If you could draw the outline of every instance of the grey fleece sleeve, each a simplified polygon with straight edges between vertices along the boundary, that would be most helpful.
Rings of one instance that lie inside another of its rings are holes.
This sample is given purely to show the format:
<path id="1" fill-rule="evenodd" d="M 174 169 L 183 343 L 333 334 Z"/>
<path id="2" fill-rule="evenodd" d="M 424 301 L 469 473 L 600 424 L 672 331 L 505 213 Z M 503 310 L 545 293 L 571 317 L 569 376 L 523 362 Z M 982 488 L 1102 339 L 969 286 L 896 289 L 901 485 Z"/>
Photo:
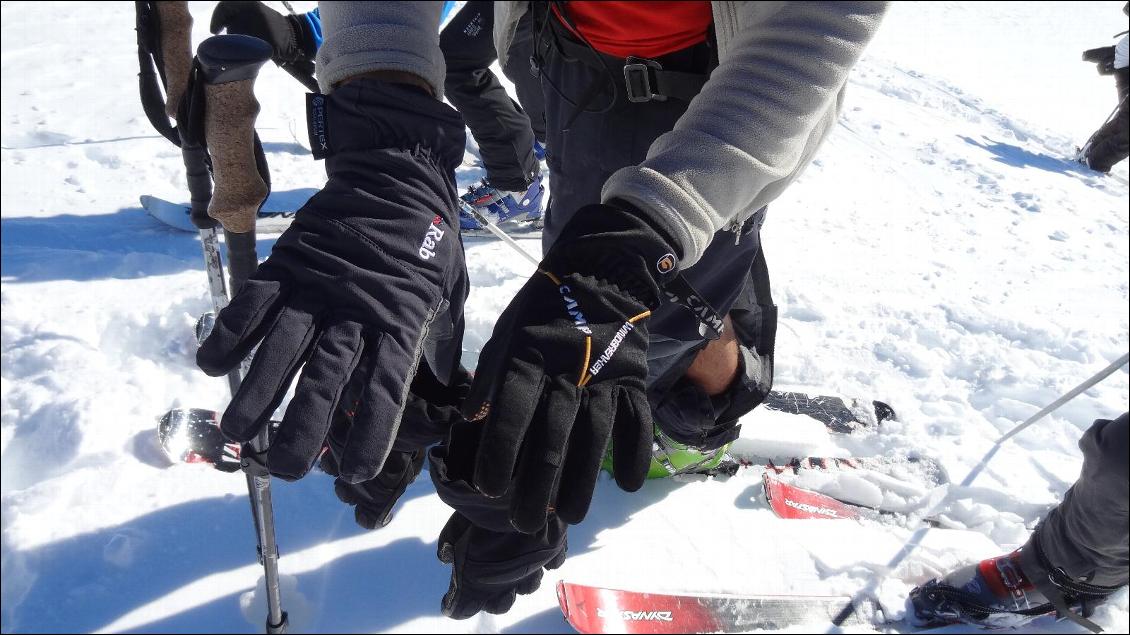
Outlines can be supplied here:
<path id="1" fill-rule="evenodd" d="M 319 2 L 324 40 L 316 58 L 318 81 L 323 92 L 330 92 L 335 84 L 353 75 L 380 70 L 404 71 L 419 76 L 430 84 L 437 98 L 442 98 L 445 66 L 439 46 L 438 27 L 444 2 Z"/>
<path id="2" fill-rule="evenodd" d="M 655 216 L 662 225 L 675 230 L 684 250 L 682 264 L 687 267 L 698 260 L 715 233 L 734 219 L 743 218 L 775 199 L 808 163 L 836 121 L 848 73 L 879 26 L 886 2 L 714 2 L 720 64 L 671 132 L 656 139 L 642 164 L 617 170 L 604 186 L 601 199 L 620 198 Z"/>

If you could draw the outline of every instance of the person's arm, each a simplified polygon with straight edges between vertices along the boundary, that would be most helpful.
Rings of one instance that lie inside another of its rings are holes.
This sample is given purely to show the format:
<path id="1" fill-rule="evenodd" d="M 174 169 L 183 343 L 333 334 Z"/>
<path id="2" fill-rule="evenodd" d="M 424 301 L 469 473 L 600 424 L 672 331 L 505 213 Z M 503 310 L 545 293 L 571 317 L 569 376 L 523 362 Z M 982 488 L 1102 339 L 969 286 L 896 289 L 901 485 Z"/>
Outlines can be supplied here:
<path id="1" fill-rule="evenodd" d="M 445 66 L 439 46 L 438 27 L 444 4 L 437 2 L 320 2 L 319 7 L 324 42 L 317 54 L 318 79 L 323 92 L 329 93 L 338 85 L 349 78 L 370 75 L 375 72 L 386 73 L 386 77 L 418 77 L 438 99 L 442 97 Z"/>
<path id="2" fill-rule="evenodd" d="M 458 224 L 454 171 L 463 158 L 465 135 L 462 117 L 436 97 L 444 75 L 436 33 L 440 7 L 425 3 L 329 3 L 321 7 L 325 39 L 318 74 L 329 94 L 309 96 L 310 123 L 319 140 L 315 153 L 326 160 L 327 184 L 300 209 L 265 261 L 217 317 L 214 329 L 197 351 L 197 365 L 213 376 L 228 373 L 258 347 L 242 384 L 221 419 L 221 430 L 231 440 L 244 442 L 258 435 L 297 378 L 294 393 L 267 453 L 266 464 L 272 475 L 295 480 L 306 474 L 321 451 L 332 422 L 343 412 L 350 421 L 338 462 L 339 477 L 352 484 L 369 480 L 379 474 L 396 438 L 413 378 L 421 363 L 443 384 L 452 376 L 461 352 L 462 310 L 467 284 Z"/>
<path id="3" fill-rule="evenodd" d="M 886 8 L 886 2 L 737 2 L 736 33 L 718 35 L 728 48 L 719 52 L 720 64 L 672 131 L 656 139 L 643 163 L 617 171 L 604 185 L 602 201 L 623 200 L 653 218 L 658 225 L 673 229 L 682 248 L 684 268 L 697 261 L 716 232 L 736 218 L 742 218 L 772 201 L 800 174 L 836 122 L 848 73 L 877 29 Z"/>

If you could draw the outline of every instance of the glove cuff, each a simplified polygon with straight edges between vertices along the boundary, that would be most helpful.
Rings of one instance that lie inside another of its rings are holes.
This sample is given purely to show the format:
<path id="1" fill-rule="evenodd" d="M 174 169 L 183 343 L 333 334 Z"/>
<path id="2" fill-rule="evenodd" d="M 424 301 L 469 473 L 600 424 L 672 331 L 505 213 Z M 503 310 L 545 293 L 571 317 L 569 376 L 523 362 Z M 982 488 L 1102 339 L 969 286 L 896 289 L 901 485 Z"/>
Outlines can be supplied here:
<path id="1" fill-rule="evenodd" d="M 653 310 L 660 304 L 662 286 L 678 276 L 682 251 L 669 228 L 663 227 L 631 205 L 618 199 L 605 203 L 586 206 L 576 212 L 544 259 L 543 265 L 559 276 L 574 274 L 590 276 L 619 288 Z"/>
<path id="2" fill-rule="evenodd" d="M 320 34 L 315 33 L 308 18 L 304 15 L 288 15 L 284 17 L 292 32 L 294 59 L 286 61 L 293 62 L 313 62 L 320 44 Z"/>

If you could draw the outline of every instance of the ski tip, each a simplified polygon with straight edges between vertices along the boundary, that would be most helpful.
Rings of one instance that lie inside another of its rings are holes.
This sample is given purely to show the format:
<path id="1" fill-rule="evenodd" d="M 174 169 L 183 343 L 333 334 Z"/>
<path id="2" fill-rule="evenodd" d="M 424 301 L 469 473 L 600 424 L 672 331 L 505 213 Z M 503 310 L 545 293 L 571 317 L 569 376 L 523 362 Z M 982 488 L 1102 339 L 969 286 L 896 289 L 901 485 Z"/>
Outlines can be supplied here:
<path id="1" fill-rule="evenodd" d="M 565 581 L 559 580 L 557 584 L 556 589 L 559 605 L 565 620 L 569 622 L 570 616 L 569 604 L 567 596 L 567 586 Z"/>

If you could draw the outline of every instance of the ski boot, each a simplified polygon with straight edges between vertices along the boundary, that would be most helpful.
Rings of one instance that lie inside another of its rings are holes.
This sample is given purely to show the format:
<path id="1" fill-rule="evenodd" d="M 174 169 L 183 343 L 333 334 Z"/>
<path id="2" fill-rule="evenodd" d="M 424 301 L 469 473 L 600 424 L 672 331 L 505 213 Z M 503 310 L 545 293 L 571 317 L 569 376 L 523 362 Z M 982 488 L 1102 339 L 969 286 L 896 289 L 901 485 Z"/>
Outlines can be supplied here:
<path id="1" fill-rule="evenodd" d="M 486 217 L 496 225 L 521 223 L 522 226 L 532 225 L 536 230 L 542 227 L 542 203 L 544 188 L 541 174 L 529 185 L 525 192 L 504 192 L 493 187 L 485 180 L 478 184 L 470 187 L 467 192 L 460 197 L 460 227 L 462 232 L 476 232 L 485 231 L 485 227 L 474 217 L 469 208 Z"/>
<path id="2" fill-rule="evenodd" d="M 726 456 L 732 442 L 712 450 L 706 450 L 679 443 L 673 440 L 657 428 L 653 445 L 653 454 L 647 477 L 649 479 L 666 478 L 682 474 L 703 474 L 712 475 L 720 473 L 730 473 L 734 471 L 730 466 L 736 467 L 736 462 Z M 601 469 L 613 474 L 611 445 L 605 455 Z"/>
<path id="3" fill-rule="evenodd" d="M 1051 584 L 1062 593 L 1062 602 L 1052 600 L 1039 590 L 1020 565 L 1020 549 L 1009 554 L 987 559 L 954 571 L 940 580 L 934 579 L 913 590 L 908 599 L 907 618 L 920 627 L 964 623 L 991 628 L 1008 628 L 1022 626 L 1042 616 L 1056 614 L 1092 629 L 1093 625 L 1087 618 L 1093 613 L 1095 606 L 1115 589 L 1092 585 L 1070 579 L 1059 569 L 1046 576 Z"/>
<path id="4" fill-rule="evenodd" d="M 1074 160 L 1085 167 L 1090 168 L 1089 162 L 1087 156 L 1091 146 L 1091 141 L 1089 140 L 1081 147 L 1076 147 L 1076 154 Z"/>

